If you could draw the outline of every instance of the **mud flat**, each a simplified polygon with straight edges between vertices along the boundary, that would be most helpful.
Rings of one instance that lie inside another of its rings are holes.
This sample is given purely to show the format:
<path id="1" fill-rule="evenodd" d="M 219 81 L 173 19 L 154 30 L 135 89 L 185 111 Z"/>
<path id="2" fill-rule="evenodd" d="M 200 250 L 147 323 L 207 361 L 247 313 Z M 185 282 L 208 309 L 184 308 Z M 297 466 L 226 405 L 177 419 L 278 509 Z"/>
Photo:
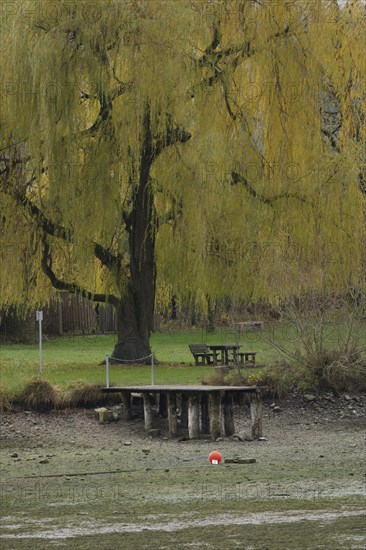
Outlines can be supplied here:
<path id="1" fill-rule="evenodd" d="M 152 440 L 144 434 L 142 418 L 124 422 L 98 423 L 91 411 L 67 411 L 56 414 L 8 413 L 1 416 L 1 503 L 3 516 L 0 543 L 6 549 L 47 549 L 55 547 L 78 549 L 145 549 L 235 548 L 251 550 L 280 549 L 364 549 L 366 542 L 366 443 L 365 409 L 362 396 L 352 407 L 330 406 L 327 400 L 322 404 L 290 402 L 279 403 L 280 411 L 274 412 L 268 403 L 265 408 L 265 441 L 182 441 L 166 439 L 166 425 L 161 421 L 162 438 Z M 213 466 L 207 460 L 209 451 L 218 449 L 225 459 L 256 459 L 251 463 L 223 463 Z M 244 432 L 249 426 L 249 411 L 244 407 L 237 415 L 237 431 Z"/>

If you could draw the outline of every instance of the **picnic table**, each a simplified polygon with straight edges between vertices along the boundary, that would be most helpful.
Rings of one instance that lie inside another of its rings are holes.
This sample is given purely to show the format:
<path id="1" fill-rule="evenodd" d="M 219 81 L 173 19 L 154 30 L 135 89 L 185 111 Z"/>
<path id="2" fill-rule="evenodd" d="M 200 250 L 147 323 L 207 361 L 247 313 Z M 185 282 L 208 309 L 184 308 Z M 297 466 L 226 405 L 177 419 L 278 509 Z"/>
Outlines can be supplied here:
<path id="1" fill-rule="evenodd" d="M 235 344 L 190 344 L 189 348 L 195 359 L 195 365 L 209 365 L 225 367 L 230 366 L 243 366 L 247 367 L 250 366 L 255 367 L 256 352 L 240 352 L 241 345 Z"/>
<path id="2" fill-rule="evenodd" d="M 215 366 L 220 365 L 224 366 L 225 365 L 234 364 L 234 365 L 238 364 L 238 351 L 241 346 L 237 345 L 217 344 L 219 345 L 208 345 L 209 349 L 213 352 L 213 363 Z"/>

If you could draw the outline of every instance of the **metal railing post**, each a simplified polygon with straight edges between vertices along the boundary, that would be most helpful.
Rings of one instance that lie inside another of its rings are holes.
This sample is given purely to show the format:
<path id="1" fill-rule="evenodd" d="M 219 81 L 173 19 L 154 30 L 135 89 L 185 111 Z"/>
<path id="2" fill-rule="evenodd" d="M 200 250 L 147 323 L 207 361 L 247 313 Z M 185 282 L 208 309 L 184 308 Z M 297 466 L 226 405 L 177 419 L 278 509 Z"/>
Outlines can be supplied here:
<path id="1" fill-rule="evenodd" d="M 154 351 L 151 355 L 151 385 L 154 385 Z"/>
<path id="2" fill-rule="evenodd" d="M 106 387 L 109 388 L 109 355 L 106 355 Z"/>

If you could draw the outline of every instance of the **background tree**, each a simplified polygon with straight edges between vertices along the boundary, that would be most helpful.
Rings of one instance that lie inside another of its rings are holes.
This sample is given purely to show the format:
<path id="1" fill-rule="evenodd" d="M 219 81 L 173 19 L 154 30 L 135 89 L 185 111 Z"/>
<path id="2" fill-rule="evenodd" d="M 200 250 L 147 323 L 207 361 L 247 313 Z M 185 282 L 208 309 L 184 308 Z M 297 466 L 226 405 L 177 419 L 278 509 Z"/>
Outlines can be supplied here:
<path id="1" fill-rule="evenodd" d="M 95 301 L 113 303 L 118 317 L 118 341 L 113 356 L 130 359 L 148 355 L 155 297 L 194 296 L 197 303 L 207 304 L 207 297 L 231 296 L 237 298 L 278 300 L 279 292 L 300 293 L 310 288 L 328 292 L 364 284 L 365 225 L 362 175 L 364 171 L 365 99 L 362 39 L 365 33 L 362 2 L 349 2 L 341 11 L 336 2 L 264 2 L 249 0 L 208 3 L 202 0 L 176 2 L 137 0 L 131 3 L 110 1 L 64 5 L 44 0 L 30 17 L 19 9 L 3 28 L 6 55 L 0 61 L 4 76 L 1 139 L 2 246 L 6 259 L 2 262 L 1 297 L 4 306 L 27 304 L 30 309 L 50 299 L 55 290 L 67 290 Z M 16 242 L 16 254 L 8 254 L 11 244 Z"/>

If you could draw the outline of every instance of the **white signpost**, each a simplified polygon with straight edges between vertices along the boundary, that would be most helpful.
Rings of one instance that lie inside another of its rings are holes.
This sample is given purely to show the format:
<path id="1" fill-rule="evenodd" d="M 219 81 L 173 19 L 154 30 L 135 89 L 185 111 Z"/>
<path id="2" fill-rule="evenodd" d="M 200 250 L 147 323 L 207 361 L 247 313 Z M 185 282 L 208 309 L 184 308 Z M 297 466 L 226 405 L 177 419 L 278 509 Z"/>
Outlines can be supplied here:
<path id="1" fill-rule="evenodd" d="M 43 311 L 36 311 L 36 320 L 39 324 L 39 353 L 40 371 L 40 375 L 42 379 L 43 370 L 42 363 L 42 327 L 43 315 Z"/>

